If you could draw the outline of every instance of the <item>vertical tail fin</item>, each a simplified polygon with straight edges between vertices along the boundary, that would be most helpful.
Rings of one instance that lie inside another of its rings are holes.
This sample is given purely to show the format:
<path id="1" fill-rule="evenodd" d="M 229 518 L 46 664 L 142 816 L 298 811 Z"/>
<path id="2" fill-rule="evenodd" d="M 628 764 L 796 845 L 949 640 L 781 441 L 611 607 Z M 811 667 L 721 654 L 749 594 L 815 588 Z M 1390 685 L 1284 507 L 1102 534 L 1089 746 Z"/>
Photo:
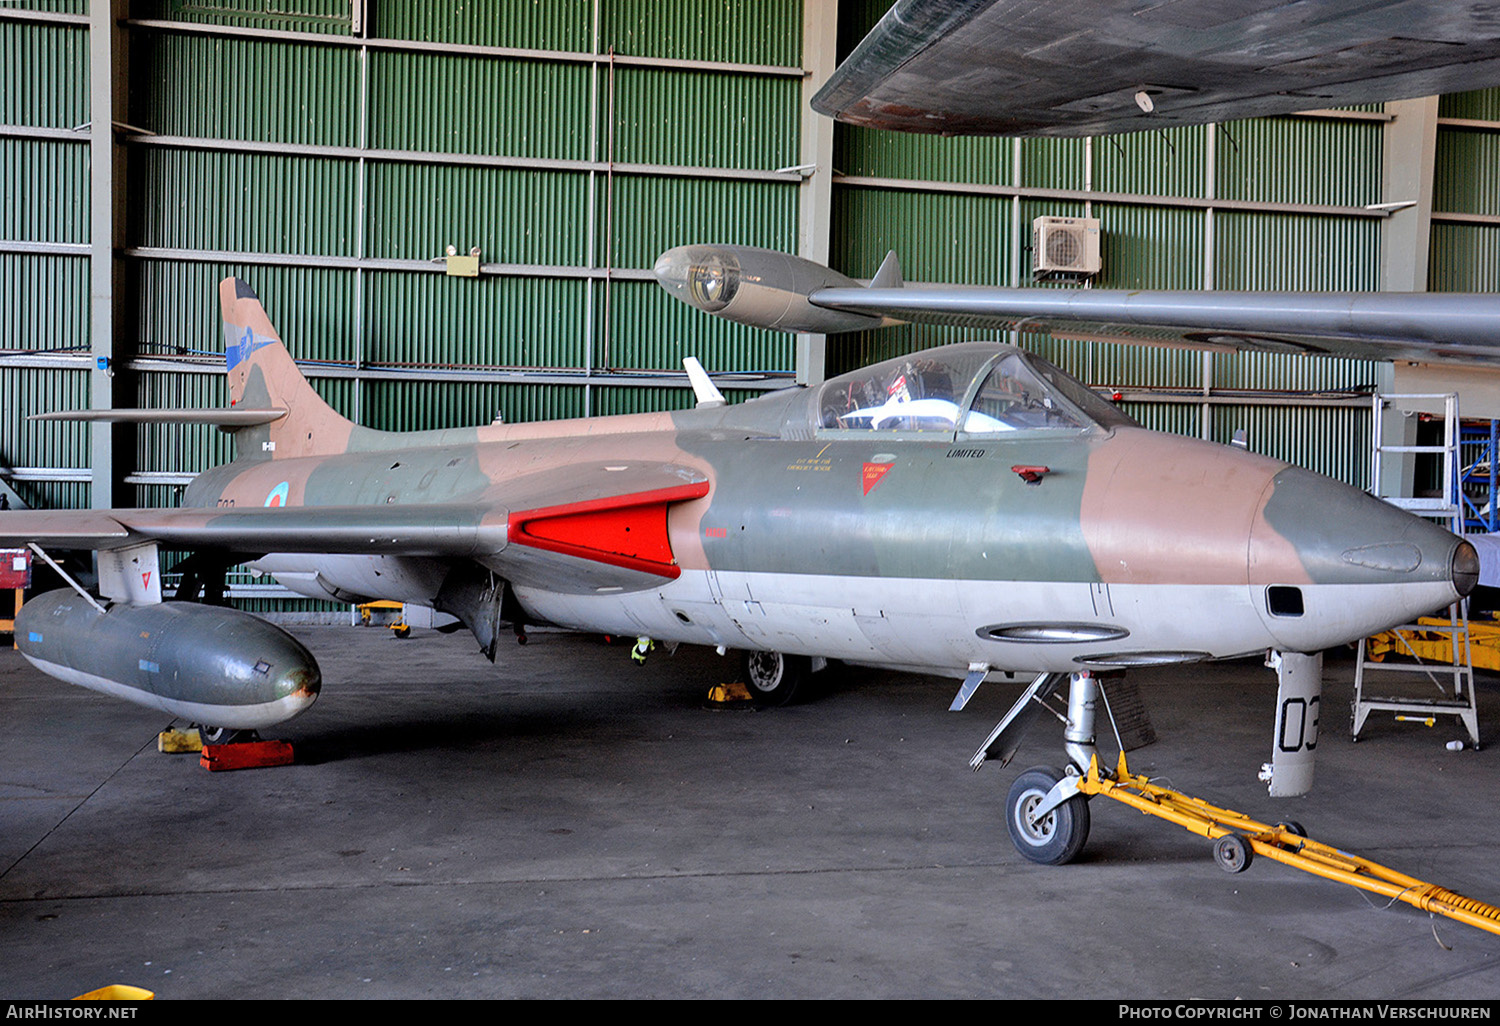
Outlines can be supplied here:
<path id="1" fill-rule="evenodd" d="M 236 438 L 240 457 L 271 459 L 346 452 L 356 426 L 329 407 L 302 375 L 268 318 L 262 304 L 248 284 L 237 278 L 225 278 L 219 286 L 231 403 L 235 406 L 287 409 L 287 415 L 271 423 L 241 430 Z"/>

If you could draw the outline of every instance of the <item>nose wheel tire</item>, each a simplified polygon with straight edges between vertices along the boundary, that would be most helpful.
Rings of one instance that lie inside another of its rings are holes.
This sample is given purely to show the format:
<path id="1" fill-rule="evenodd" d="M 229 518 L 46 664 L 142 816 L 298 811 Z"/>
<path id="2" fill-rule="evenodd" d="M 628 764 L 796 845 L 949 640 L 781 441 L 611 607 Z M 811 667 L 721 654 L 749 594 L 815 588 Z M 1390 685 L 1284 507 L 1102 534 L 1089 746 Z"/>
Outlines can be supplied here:
<path id="1" fill-rule="evenodd" d="M 1055 785 L 1063 779 L 1063 771 L 1052 767 L 1034 767 L 1023 772 L 1012 786 L 1007 797 L 1006 818 L 1009 834 L 1018 852 L 1029 861 L 1047 865 L 1062 865 L 1075 859 L 1086 843 L 1090 827 L 1090 817 L 1086 797 L 1080 794 L 1070 797 L 1057 807 L 1039 818 L 1035 818 L 1035 811 Z"/>
<path id="2" fill-rule="evenodd" d="M 799 692 L 805 690 L 807 680 L 811 673 L 811 660 L 805 656 L 789 655 L 777 652 L 746 652 L 744 659 L 745 682 L 755 705 L 762 708 L 783 706 L 795 700 Z"/>

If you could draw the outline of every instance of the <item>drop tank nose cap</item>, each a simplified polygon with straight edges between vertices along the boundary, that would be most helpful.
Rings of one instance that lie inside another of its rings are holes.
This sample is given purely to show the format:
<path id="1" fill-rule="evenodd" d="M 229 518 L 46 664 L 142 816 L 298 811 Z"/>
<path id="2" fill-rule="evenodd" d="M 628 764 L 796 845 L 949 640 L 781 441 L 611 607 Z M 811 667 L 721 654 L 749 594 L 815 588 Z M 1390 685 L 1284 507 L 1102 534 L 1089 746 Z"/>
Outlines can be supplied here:
<path id="1" fill-rule="evenodd" d="M 315 663 L 308 666 L 294 668 L 280 676 L 275 682 L 274 689 L 278 699 L 298 698 L 311 702 L 319 695 L 321 688 L 321 675 L 319 669 Z"/>

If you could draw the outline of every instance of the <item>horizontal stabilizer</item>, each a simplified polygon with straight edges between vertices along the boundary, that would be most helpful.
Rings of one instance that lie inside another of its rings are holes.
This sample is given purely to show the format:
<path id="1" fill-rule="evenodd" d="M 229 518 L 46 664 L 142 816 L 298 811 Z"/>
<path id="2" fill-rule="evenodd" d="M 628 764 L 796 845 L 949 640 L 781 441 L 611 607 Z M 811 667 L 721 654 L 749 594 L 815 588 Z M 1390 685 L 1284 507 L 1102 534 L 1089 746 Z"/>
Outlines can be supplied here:
<path id="1" fill-rule="evenodd" d="M 162 409 L 118 408 L 60 411 L 31 415 L 27 420 L 126 423 L 206 424 L 228 429 L 234 429 L 271 423 L 287 415 L 287 409 L 251 409 L 247 408 L 219 409 L 180 408 Z"/>

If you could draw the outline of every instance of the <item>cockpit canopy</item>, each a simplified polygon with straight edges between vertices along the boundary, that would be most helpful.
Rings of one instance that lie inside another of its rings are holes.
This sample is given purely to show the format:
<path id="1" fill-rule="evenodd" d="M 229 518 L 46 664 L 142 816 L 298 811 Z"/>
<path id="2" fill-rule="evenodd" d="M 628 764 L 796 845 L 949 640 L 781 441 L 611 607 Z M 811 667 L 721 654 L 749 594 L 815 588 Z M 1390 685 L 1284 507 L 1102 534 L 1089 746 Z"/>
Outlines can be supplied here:
<path id="1" fill-rule="evenodd" d="M 923 351 L 893 359 L 827 381 L 819 391 L 817 432 L 892 432 L 979 436 L 1045 431 L 1079 433 L 1135 424 L 1128 417 L 1048 361 L 1012 346 L 993 343 L 968 343 Z"/>

